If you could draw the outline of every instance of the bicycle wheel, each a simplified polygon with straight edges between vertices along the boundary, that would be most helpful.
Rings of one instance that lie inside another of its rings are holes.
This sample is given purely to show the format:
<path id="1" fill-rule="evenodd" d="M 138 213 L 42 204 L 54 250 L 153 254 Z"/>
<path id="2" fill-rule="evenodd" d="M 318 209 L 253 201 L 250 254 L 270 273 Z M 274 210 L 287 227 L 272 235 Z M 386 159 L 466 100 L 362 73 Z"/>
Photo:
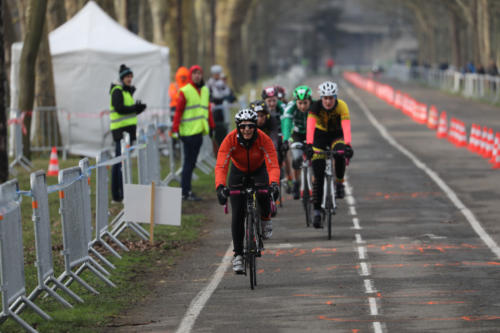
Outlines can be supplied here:
<path id="1" fill-rule="evenodd" d="M 332 232 L 332 211 L 330 207 L 326 210 L 327 217 L 328 231 L 328 240 L 331 240 Z"/>
<path id="2" fill-rule="evenodd" d="M 304 188 L 303 197 L 303 204 L 305 212 L 306 224 L 307 228 L 308 227 L 311 225 L 311 205 L 309 193 L 309 190 L 306 185 Z"/>
<path id="3" fill-rule="evenodd" d="M 256 262 L 256 258 L 254 253 L 249 253 L 249 266 L 250 286 L 252 290 L 253 290 L 256 285 L 256 266 L 255 268 Z"/>

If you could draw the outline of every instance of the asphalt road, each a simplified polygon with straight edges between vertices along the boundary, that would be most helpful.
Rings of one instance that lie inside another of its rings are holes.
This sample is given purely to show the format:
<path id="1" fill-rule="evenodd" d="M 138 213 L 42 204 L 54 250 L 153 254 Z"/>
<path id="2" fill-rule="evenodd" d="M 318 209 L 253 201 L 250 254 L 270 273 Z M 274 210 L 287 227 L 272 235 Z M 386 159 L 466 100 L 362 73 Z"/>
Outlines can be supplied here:
<path id="1" fill-rule="evenodd" d="M 202 239 L 199 247 L 186 256 L 173 272 L 154 287 L 156 297 L 127 313 L 129 324 L 111 331 L 134 332 L 359 332 L 500 332 L 500 259 L 497 245 L 500 241 L 500 170 L 493 170 L 485 160 L 436 138 L 435 134 L 369 94 L 354 88 L 342 86 L 340 96 L 348 103 L 351 113 L 355 155 L 348 169 L 348 196 L 340 202 L 337 214 L 334 218 L 333 239 L 327 240 L 326 229 L 318 230 L 306 227 L 302 207 L 299 201 L 287 200 L 274 221 L 274 236 L 266 245 L 266 251 L 258 261 L 258 287 L 250 291 L 248 277 L 234 275 L 229 266 L 229 257 L 224 257 L 230 245 L 230 219 L 215 203 L 210 210 L 215 221 L 206 227 L 212 231 Z M 472 109 L 477 103 L 440 93 L 427 91 L 451 111 L 453 106 Z M 483 122 L 498 122 L 500 110 L 480 104 L 477 108 L 494 109 L 482 115 Z M 381 133 L 385 128 L 391 137 L 387 140 Z M 377 129 L 374 122 L 384 127 Z M 426 89 L 418 88 L 423 95 Z"/>

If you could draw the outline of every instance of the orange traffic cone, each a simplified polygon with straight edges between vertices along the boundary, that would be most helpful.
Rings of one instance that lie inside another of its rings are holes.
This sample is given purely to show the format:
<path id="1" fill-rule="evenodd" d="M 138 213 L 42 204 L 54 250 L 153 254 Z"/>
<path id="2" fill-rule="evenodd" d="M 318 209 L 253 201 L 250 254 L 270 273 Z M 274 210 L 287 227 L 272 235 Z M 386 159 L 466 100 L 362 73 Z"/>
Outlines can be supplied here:
<path id="1" fill-rule="evenodd" d="M 489 162 L 493 164 L 495 163 L 496 159 L 498 154 L 500 154 L 499 150 L 500 148 L 499 143 L 500 145 L 500 133 L 497 132 L 495 136 L 494 145 L 492 152 L 492 157 Z"/>
<path id="2" fill-rule="evenodd" d="M 438 129 L 436 134 L 438 138 L 446 138 L 447 136 L 447 124 L 446 111 L 442 111 L 439 120 Z"/>
<path id="3" fill-rule="evenodd" d="M 497 133 L 496 136 L 498 137 L 499 141 L 497 148 L 497 155 L 495 157 L 495 161 L 493 163 L 493 168 L 496 169 L 500 168 L 500 133 Z"/>
<path id="4" fill-rule="evenodd" d="M 490 128 L 488 132 L 486 144 L 484 154 L 483 152 L 483 157 L 488 159 L 492 157 L 492 153 L 494 144 L 494 139 L 493 130 Z"/>
<path id="5" fill-rule="evenodd" d="M 478 135 L 478 130 L 480 134 L 480 129 L 478 129 L 478 124 L 472 124 L 471 129 L 469 140 L 469 144 L 468 147 L 469 151 L 474 152 L 478 149 L 479 142 Z"/>
<path id="6" fill-rule="evenodd" d="M 429 110 L 429 114 L 427 123 L 427 127 L 434 130 L 437 129 L 438 125 L 438 112 L 437 108 L 433 105 L 432 105 Z"/>
<path id="7" fill-rule="evenodd" d="M 457 140 L 456 133 L 457 133 L 456 128 L 457 123 L 455 118 L 451 117 L 447 137 L 449 142 L 453 144 L 456 144 Z"/>
<path id="8" fill-rule="evenodd" d="M 466 147 L 467 145 L 467 132 L 465 124 L 463 121 L 459 121 L 458 134 L 458 141 L 457 145 L 460 147 Z"/>
<path id="9" fill-rule="evenodd" d="M 51 150 L 49 165 L 47 175 L 50 176 L 58 176 L 59 169 L 58 160 L 57 150 L 56 147 L 52 147 L 52 152 Z"/>

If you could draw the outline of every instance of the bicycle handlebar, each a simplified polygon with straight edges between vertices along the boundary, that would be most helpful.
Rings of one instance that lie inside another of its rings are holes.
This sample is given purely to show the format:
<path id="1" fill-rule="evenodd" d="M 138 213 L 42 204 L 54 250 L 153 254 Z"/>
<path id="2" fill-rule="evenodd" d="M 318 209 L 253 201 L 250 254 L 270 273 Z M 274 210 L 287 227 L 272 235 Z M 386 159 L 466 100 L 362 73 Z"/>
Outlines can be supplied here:
<path id="1" fill-rule="evenodd" d="M 245 192 L 245 190 L 230 190 L 229 194 L 232 195 L 237 195 L 244 194 Z M 266 194 L 270 191 L 266 189 L 259 189 L 258 191 L 257 189 L 257 193 L 261 193 Z"/>

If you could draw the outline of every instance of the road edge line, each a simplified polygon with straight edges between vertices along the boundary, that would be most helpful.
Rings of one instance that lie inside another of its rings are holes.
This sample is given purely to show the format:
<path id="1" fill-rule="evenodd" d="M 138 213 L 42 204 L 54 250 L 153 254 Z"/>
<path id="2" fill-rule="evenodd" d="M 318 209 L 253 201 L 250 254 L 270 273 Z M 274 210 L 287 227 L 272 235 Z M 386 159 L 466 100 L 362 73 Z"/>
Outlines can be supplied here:
<path id="1" fill-rule="evenodd" d="M 230 264 L 230 260 L 232 256 L 232 241 L 223 257 L 219 266 L 212 276 L 210 281 L 193 299 L 190 304 L 176 332 L 177 333 L 186 333 L 190 332 L 196 320 L 199 315 L 212 294 L 218 286 Z"/>

